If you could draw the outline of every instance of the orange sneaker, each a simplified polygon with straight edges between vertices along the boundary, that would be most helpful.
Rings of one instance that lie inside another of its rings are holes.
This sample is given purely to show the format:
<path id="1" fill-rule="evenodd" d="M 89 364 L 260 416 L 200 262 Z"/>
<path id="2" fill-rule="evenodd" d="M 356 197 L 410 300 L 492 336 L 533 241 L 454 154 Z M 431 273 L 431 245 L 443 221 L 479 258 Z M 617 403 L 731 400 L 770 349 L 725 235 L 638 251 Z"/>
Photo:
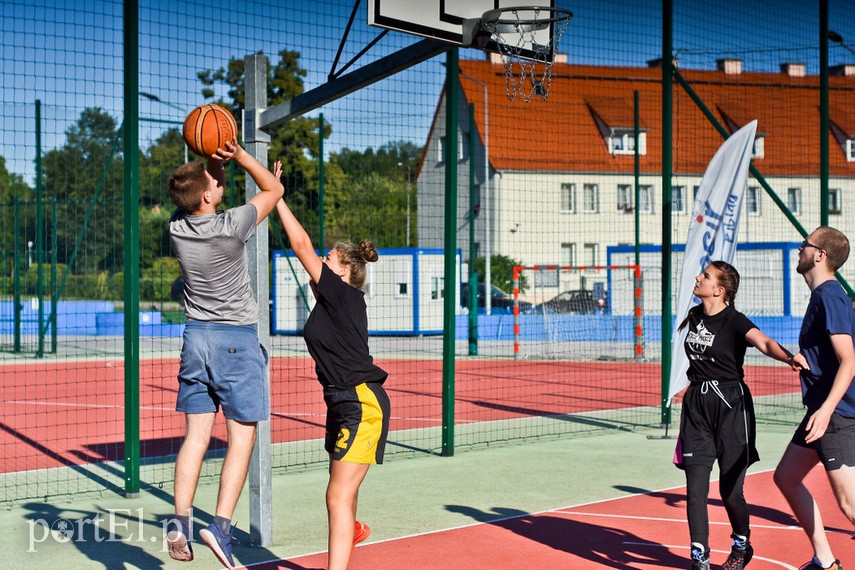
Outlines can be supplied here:
<path id="1" fill-rule="evenodd" d="M 355 521 L 353 544 L 354 547 L 359 543 L 367 539 L 370 534 L 370 527 L 367 525 L 358 521 Z"/>

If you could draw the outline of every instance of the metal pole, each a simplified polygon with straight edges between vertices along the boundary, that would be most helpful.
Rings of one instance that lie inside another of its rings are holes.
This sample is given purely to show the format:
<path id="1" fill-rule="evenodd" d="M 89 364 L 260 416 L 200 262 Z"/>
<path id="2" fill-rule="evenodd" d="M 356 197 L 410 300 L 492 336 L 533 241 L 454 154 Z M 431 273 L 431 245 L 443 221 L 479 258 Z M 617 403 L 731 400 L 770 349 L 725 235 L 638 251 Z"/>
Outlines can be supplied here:
<path id="1" fill-rule="evenodd" d="M 474 104 L 470 103 L 469 108 L 469 212 L 469 258 L 468 297 L 467 301 L 468 309 L 468 355 L 473 356 L 478 354 L 478 275 L 474 268 L 475 254 L 475 211 L 476 207 L 475 186 L 474 151 L 475 146 L 474 127 Z M 490 295 L 488 290 L 485 296 Z"/>
<path id="2" fill-rule="evenodd" d="M 411 205 L 410 201 L 411 185 L 411 167 L 408 158 L 407 163 L 407 174 L 406 197 L 407 208 L 406 223 L 406 247 L 409 248 L 411 243 Z"/>
<path id="3" fill-rule="evenodd" d="M 22 310 L 21 299 L 21 281 L 23 277 L 21 270 L 21 265 L 19 257 L 20 247 L 19 198 L 14 195 L 13 200 L 13 297 L 13 328 L 14 326 L 13 352 L 18 354 L 21 350 L 21 314 Z"/>
<path id="4" fill-rule="evenodd" d="M 252 545 L 267 547 L 272 544 L 272 488 L 271 437 L 270 420 L 258 422 L 256 440 L 250 461 L 249 474 L 250 541 Z M 245 58 L 246 108 L 244 112 L 243 131 L 246 150 L 265 166 L 268 162 L 270 135 L 258 129 L 260 115 L 267 106 L 267 60 L 263 54 L 253 54 Z M 248 241 L 249 269 L 251 285 L 259 305 L 258 334 L 260 343 L 269 350 L 270 345 L 268 251 L 268 223 L 260 223 L 257 228 L 256 235 Z M 248 200 L 260 191 L 251 176 L 246 176 L 246 199 Z M 265 373 L 265 390 L 270 394 L 270 367 L 268 362 Z"/>
<path id="5" fill-rule="evenodd" d="M 41 155 L 41 104 L 39 99 L 35 101 L 36 138 L 37 153 L 36 160 L 36 192 L 36 232 L 35 239 L 36 251 L 37 285 L 36 289 L 38 312 L 37 326 L 38 338 L 38 345 L 36 356 L 40 357 L 44 356 L 44 331 L 42 326 L 44 321 L 43 252 L 44 227 L 42 195 L 43 191 Z"/>
<path id="6" fill-rule="evenodd" d="M 456 230 L 457 218 L 458 120 L 459 48 L 451 48 L 446 55 L 446 111 L 445 132 L 446 136 L 445 175 L 445 190 L 444 289 L 443 338 L 442 434 L 442 456 L 453 456 L 454 452 L 455 357 L 456 281 L 456 253 L 457 247 Z"/>
<path id="7" fill-rule="evenodd" d="M 124 183 L 124 274 L 124 346 L 125 368 L 124 374 L 125 392 L 124 402 L 125 440 L 125 496 L 129 498 L 138 497 L 140 488 L 140 409 L 139 356 L 139 191 L 139 13 L 138 0 L 124 0 L 124 111 L 125 119 L 123 123 Z"/>
<path id="8" fill-rule="evenodd" d="M 324 115 L 320 112 L 318 120 L 318 144 L 319 148 L 318 181 L 319 192 L 318 203 L 319 238 L 318 245 L 321 257 L 324 255 L 325 247 L 325 187 L 324 142 Z"/>
<path id="9" fill-rule="evenodd" d="M 640 212 L 639 208 L 640 188 L 640 150 L 639 146 L 640 130 L 639 91 L 635 89 L 633 98 L 634 108 L 634 218 L 635 235 L 634 260 L 635 268 L 634 273 L 635 277 L 634 311 L 634 324 L 636 345 L 635 354 L 636 361 L 644 358 L 643 349 L 642 290 L 640 266 Z"/>
<path id="10" fill-rule="evenodd" d="M 661 303 L 662 311 L 661 324 L 662 328 L 661 405 L 661 423 L 668 427 L 671 422 L 671 409 L 668 397 L 670 381 L 672 321 L 672 271 L 671 267 L 672 241 L 671 207 L 672 203 L 671 188 L 672 166 L 672 83 L 673 68 L 672 41 L 673 9 L 672 0 L 663 0 L 663 5 L 662 86 L 662 231 L 662 292 Z"/>
<path id="11" fill-rule="evenodd" d="M 828 226 L 829 206 L 829 88 L 828 53 L 828 0 L 819 0 L 820 40 L 820 146 L 820 226 Z"/>

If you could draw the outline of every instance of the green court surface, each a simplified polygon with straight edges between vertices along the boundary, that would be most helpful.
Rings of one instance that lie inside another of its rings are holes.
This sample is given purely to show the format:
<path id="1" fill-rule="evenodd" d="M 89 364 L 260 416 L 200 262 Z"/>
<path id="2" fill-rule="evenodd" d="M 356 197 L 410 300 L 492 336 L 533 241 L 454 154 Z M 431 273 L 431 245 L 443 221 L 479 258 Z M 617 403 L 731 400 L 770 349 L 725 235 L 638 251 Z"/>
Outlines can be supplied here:
<path id="1" fill-rule="evenodd" d="M 371 525 L 373 532 L 367 542 L 386 541 L 475 524 L 463 511 L 535 513 L 684 485 L 683 473 L 671 465 L 675 439 L 649 439 L 664 434 L 664 430 L 632 431 L 612 430 L 595 435 L 473 450 L 446 457 L 424 455 L 391 461 L 371 469 L 360 493 L 359 519 Z M 185 564 L 171 560 L 163 547 L 161 520 L 171 514 L 171 489 L 143 487 L 139 497 L 130 500 L 110 492 L 66 502 L 31 502 L 0 513 L 0 527 L 7 549 L 2 568 L 25 569 L 34 568 L 137 569 L 184 568 L 188 570 L 219 567 L 214 557 L 204 545 L 195 544 L 196 560 Z M 273 475 L 274 544 L 268 547 L 249 547 L 246 526 L 249 519 L 246 489 L 235 517 L 241 544 L 235 546 L 235 560 L 244 566 L 326 550 L 326 521 L 324 494 L 327 476 L 323 469 Z M 751 469 L 750 474 L 773 469 L 791 434 L 792 427 L 761 425 L 758 440 L 762 461 Z M 201 485 L 196 497 L 196 531 L 212 518 L 217 489 L 215 482 Z M 671 543 L 688 541 L 688 529 L 683 536 L 668 536 Z M 49 535 L 37 520 L 42 519 L 56 531 Z M 282 563 L 282 568 L 303 568 Z M 468 560 L 460 567 L 472 567 Z"/>

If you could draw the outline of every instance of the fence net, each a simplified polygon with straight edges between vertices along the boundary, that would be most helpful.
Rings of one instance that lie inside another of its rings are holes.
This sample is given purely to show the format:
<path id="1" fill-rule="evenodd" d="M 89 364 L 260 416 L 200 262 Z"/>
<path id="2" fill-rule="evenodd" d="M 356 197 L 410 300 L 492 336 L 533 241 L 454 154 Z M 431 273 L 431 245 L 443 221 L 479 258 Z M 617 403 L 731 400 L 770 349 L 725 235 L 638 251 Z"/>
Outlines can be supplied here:
<path id="1" fill-rule="evenodd" d="M 372 353 L 386 371 L 393 410 L 388 456 L 443 452 L 443 383 L 454 382 L 455 449 L 613 429 L 661 429 L 662 231 L 676 244 L 670 279 L 676 297 L 681 255 L 701 178 L 722 138 L 684 88 L 674 84 L 671 200 L 662 197 L 662 5 L 658 2 L 560 2 L 575 15 L 561 43 L 548 100 L 508 101 L 501 62 L 476 49 L 459 49 L 459 76 L 448 81 L 448 55 L 437 56 L 293 119 L 271 131 L 270 160 L 281 160 L 288 202 L 319 248 L 328 249 L 341 239 L 371 239 L 381 252 L 366 285 Z M 165 185 L 171 171 L 193 157 L 179 132 L 187 111 L 204 102 L 218 102 L 239 117 L 244 103 L 244 57 L 261 51 L 268 59 L 268 103 L 271 107 L 325 83 L 336 68 L 357 68 L 419 41 L 392 31 L 348 65 L 381 31 L 366 24 L 364 4 L 349 27 L 353 1 L 335 0 L 231 3 L 208 0 L 174 3 L 139 1 L 139 243 L 124 242 L 124 73 L 124 3 L 110 0 L 79 3 L 0 0 L 0 92 L 6 105 L 0 124 L 0 375 L 3 386 L 1 503 L 93 492 L 122 492 L 125 439 L 124 266 L 131 252 L 139 258 L 141 479 L 144 485 L 169 485 L 184 426 L 174 406 L 183 323 L 178 267 L 165 228 L 173 209 Z M 759 121 L 754 164 L 787 209 L 809 230 L 820 224 L 820 52 L 818 8 L 806 2 L 784 17 L 778 7 L 730 1 L 708 4 L 674 2 L 673 41 L 678 73 L 729 133 L 756 117 Z M 277 472 L 323 466 L 324 401 L 300 332 L 313 301 L 305 278 L 274 218 L 269 222 L 270 276 L 270 329 L 272 465 Z M 736 303 L 767 333 L 793 349 L 809 291 L 794 270 L 794 248 L 802 237 L 754 175 L 745 195 L 736 264 L 744 283 Z M 829 26 L 844 40 L 829 43 L 829 224 L 855 236 L 855 217 L 847 212 L 855 189 L 855 58 L 846 38 L 855 38 L 852 2 L 829 0 Z M 524 274 L 522 328 L 525 357 L 514 358 L 513 267 L 633 265 L 638 242 L 643 279 L 643 359 L 635 358 L 623 273 Z M 749 351 L 749 383 L 756 387 L 761 421 L 794 421 L 800 410 L 796 377 Z M 454 371 L 442 364 L 447 244 L 456 252 Z M 225 428 L 219 421 L 202 476 L 214 478 L 226 446 Z M 244 175 L 229 166 L 223 207 L 244 203 Z M 446 169 L 457 166 L 456 210 L 446 223 Z M 454 90 L 458 99 L 456 146 L 446 132 L 446 102 Z M 590 315 L 560 304 L 569 295 L 595 303 Z M 855 281 L 855 263 L 848 263 L 841 275 Z"/>

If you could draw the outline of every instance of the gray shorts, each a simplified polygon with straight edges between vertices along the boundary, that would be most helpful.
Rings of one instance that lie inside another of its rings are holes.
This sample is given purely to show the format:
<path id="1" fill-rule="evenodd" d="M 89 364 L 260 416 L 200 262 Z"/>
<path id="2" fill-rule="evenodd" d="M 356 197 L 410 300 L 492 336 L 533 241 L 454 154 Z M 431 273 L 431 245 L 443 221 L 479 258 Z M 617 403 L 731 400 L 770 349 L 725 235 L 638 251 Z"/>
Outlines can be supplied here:
<path id="1" fill-rule="evenodd" d="M 791 439 L 792 443 L 800 447 L 813 449 L 818 455 L 826 471 L 832 471 L 844 466 L 855 466 L 855 418 L 846 417 L 833 412 L 826 431 L 820 439 L 809 444 L 805 441 L 807 434 L 806 425 L 814 411 L 809 410 Z"/>
<path id="2" fill-rule="evenodd" d="M 225 418 L 243 422 L 263 421 L 269 418 L 269 396 L 266 384 L 267 353 L 260 344 L 255 326 L 241 326 L 188 320 L 184 333 L 178 377 L 179 386 L 176 407 L 177 411 L 191 414 L 216 412 L 222 407 Z"/>

